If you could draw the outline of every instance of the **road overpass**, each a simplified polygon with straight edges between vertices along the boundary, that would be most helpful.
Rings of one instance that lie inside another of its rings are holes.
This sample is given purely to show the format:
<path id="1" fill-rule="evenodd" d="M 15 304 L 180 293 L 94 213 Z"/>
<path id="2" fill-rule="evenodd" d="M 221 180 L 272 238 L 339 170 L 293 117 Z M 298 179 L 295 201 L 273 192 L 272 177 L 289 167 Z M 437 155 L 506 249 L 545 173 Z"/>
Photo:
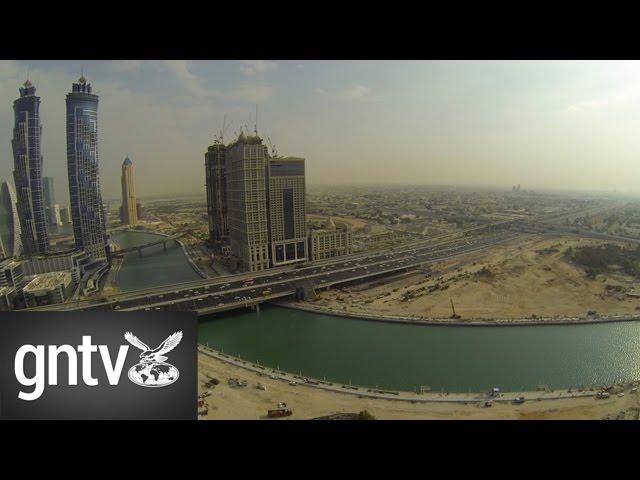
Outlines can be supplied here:
<path id="1" fill-rule="evenodd" d="M 480 228 L 474 227 L 453 239 L 437 241 L 430 239 L 412 242 L 386 251 L 367 252 L 315 262 L 311 265 L 298 268 L 291 266 L 270 269 L 262 272 L 245 273 L 145 289 L 96 300 L 60 304 L 37 308 L 31 310 L 113 310 L 126 311 L 149 310 L 193 310 L 202 315 L 240 308 L 256 306 L 263 302 L 291 296 L 301 289 L 320 289 L 418 268 L 429 264 L 467 255 L 472 252 L 484 250 L 505 242 L 523 238 L 528 234 L 512 227 L 546 221 L 548 217 L 542 217 L 523 224 L 521 220 L 503 221 Z M 561 217 L 555 213 L 551 220 L 554 225 Z M 571 211 L 564 215 L 576 215 L 581 211 Z"/>
<path id="2" fill-rule="evenodd" d="M 142 250 L 155 246 L 159 245 L 163 245 L 165 253 L 167 249 L 167 243 L 176 240 L 192 233 L 189 231 L 180 233 L 176 234 L 164 237 L 164 238 L 144 244 L 112 251 L 111 254 L 113 256 L 122 256 L 127 253 L 137 251 L 140 257 L 142 255 Z"/>
<path id="3" fill-rule="evenodd" d="M 148 310 L 195 311 L 200 315 L 222 312 L 233 309 L 252 307 L 264 302 L 292 296 L 301 289 L 320 289 L 418 268 L 433 263 L 467 255 L 473 252 L 484 250 L 521 237 L 522 233 L 503 231 L 487 235 L 467 237 L 442 244 L 407 247 L 355 257 L 342 257 L 332 262 L 275 272 L 269 270 L 260 276 L 247 274 L 195 282 L 178 286 L 173 285 L 150 291 L 137 291 L 107 299 L 102 302 L 86 302 L 70 303 L 38 308 L 49 310 L 81 310 L 85 311 L 106 310 L 131 311 Z"/>

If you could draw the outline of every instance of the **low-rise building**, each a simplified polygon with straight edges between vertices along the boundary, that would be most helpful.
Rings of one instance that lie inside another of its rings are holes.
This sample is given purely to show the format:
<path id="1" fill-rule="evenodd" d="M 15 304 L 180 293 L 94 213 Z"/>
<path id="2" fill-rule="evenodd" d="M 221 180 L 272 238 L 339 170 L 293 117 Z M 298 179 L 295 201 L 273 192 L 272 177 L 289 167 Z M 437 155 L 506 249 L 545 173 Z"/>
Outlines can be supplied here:
<path id="1" fill-rule="evenodd" d="M 24 262 L 24 269 L 25 275 L 34 275 L 52 272 L 65 271 L 69 271 L 75 284 L 80 281 L 87 268 L 91 262 L 91 258 L 85 251 L 79 250 L 69 250 L 64 252 L 53 253 L 48 255 L 34 256 Z"/>
<path id="2" fill-rule="evenodd" d="M 315 261 L 350 254 L 352 246 L 352 238 L 351 225 L 346 222 L 336 221 L 330 218 L 325 222 L 321 222 L 311 226 L 309 233 L 309 246 L 310 260 Z"/>
<path id="3" fill-rule="evenodd" d="M 11 287 L 15 288 L 17 292 L 21 291 L 25 281 L 24 262 L 12 259 L 7 259 L 0 261 L 0 287 Z"/>
<path id="4" fill-rule="evenodd" d="M 59 271 L 36 275 L 32 277 L 27 277 L 28 282 L 23 289 L 23 294 L 25 302 L 27 308 L 62 303 L 73 293 L 74 285 L 71 274 L 69 271 Z"/>
<path id="5" fill-rule="evenodd" d="M 16 302 L 18 294 L 15 288 L 10 286 L 6 286 L 4 287 L 0 287 L 0 311 L 7 311 L 12 310 Z"/>

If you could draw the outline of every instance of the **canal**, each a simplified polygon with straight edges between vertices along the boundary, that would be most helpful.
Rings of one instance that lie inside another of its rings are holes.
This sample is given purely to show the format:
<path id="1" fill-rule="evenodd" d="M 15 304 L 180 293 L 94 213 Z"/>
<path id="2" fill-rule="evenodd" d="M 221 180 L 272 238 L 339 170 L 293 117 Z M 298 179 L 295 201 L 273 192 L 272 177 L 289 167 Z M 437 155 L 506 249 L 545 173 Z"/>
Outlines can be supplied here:
<path id="1" fill-rule="evenodd" d="M 184 282 L 201 279 L 188 262 L 180 245 L 172 241 L 167 244 L 167 251 L 165 252 L 162 245 L 153 246 L 143 250 L 141 258 L 136 251 L 125 254 L 122 266 L 118 274 L 118 281 L 122 292 L 154 287 L 169 284 Z M 110 234 L 111 240 L 117 243 L 120 248 L 127 248 L 148 243 L 162 239 L 161 235 L 144 232 L 132 231 L 117 231 Z"/>
<path id="2" fill-rule="evenodd" d="M 385 323 L 338 317 L 263 305 L 259 314 L 245 310 L 202 318 L 199 323 L 199 341 L 234 355 L 269 366 L 304 375 L 357 385 L 412 391 L 422 385 L 428 385 L 435 391 L 461 392 L 485 390 L 493 386 L 508 390 L 531 390 L 544 383 L 552 388 L 601 385 L 640 379 L 640 322 L 631 322 L 579 325 L 497 327 L 461 327 L 427 326 Z M 135 251 L 126 255 L 118 277 L 122 290 L 127 291 L 200 279 L 187 261 L 180 246 L 172 243 L 164 253 L 161 245 L 145 250 L 141 259 Z M 124 248 L 160 239 L 159 235 L 137 232 L 113 232 L 111 238 Z"/>
<path id="3" fill-rule="evenodd" d="M 640 379 L 640 322 L 630 322 L 581 325 L 482 327 L 425 326 L 377 322 L 331 316 L 276 307 L 264 307 L 260 313 L 244 312 L 205 317 L 199 323 L 199 341 L 233 355 L 291 372 L 347 384 L 411 391 L 426 384 L 434 391 L 456 392 L 479 391 L 496 386 L 506 391 L 533 390 L 543 384 L 555 389 L 582 386 L 599 386 Z"/>

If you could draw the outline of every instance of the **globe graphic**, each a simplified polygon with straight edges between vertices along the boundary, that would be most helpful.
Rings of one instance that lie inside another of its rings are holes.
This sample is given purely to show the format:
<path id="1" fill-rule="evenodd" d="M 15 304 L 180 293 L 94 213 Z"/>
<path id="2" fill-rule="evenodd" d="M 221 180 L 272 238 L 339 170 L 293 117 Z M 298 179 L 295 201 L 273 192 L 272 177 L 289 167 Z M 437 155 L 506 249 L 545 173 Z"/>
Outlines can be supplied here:
<path id="1" fill-rule="evenodd" d="M 150 362 L 148 363 L 140 363 L 133 366 L 128 373 L 129 379 L 135 384 L 148 387 L 160 387 L 169 385 L 175 382 L 179 376 L 179 372 L 177 368 L 170 364 L 162 362 Z"/>

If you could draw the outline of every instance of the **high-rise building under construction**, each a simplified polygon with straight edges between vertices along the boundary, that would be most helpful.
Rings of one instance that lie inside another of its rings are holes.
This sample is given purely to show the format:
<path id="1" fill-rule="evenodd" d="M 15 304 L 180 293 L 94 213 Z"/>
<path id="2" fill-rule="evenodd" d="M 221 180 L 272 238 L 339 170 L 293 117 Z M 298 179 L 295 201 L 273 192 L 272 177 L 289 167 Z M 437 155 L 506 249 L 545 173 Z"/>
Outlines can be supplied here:
<path id="1" fill-rule="evenodd" d="M 206 189 L 207 201 L 207 210 L 210 242 L 218 249 L 222 244 L 228 243 L 229 235 L 227 208 L 226 161 L 226 147 L 221 140 L 216 139 L 213 145 L 209 146 L 208 150 L 205 154 Z"/>
<path id="2" fill-rule="evenodd" d="M 231 250 L 239 260 L 241 268 L 248 271 L 259 271 L 269 268 L 269 249 L 266 189 L 266 183 L 265 179 L 268 154 L 267 148 L 258 135 L 245 135 L 242 131 L 237 139 L 226 148 L 226 165 L 225 170 L 226 178 L 228 225 Z"/>

